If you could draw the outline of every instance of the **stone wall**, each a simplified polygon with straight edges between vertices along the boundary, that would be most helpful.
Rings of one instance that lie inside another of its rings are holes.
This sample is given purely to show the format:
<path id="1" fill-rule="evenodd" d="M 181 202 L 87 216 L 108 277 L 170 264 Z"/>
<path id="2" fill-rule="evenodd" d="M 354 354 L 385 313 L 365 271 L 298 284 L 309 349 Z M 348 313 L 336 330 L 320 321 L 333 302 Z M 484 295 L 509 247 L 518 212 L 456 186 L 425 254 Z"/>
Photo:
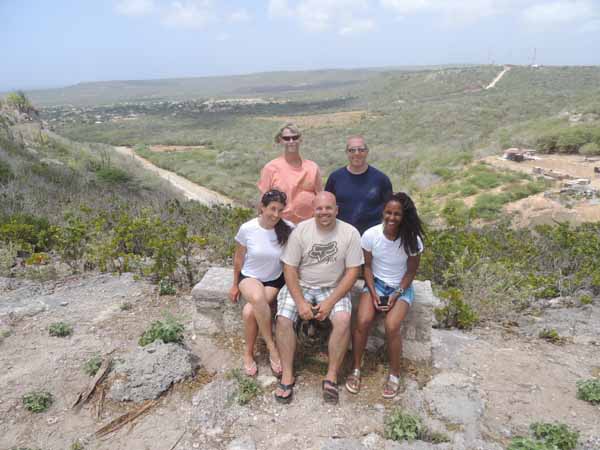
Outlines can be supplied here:
<path id="1" fill-rule="evenodd" d="M 229 331 L 241 330 L 242 325 L 239 306 L 225 308 L 225 305 L 232 305 L 227 298 L 233 278 L 233 272 L 231 268 L 214 267 L 209 269 L 202 279 L 192 290 L 192 295 L 201 318 L 195 321 L 196 331 L 200 333 L 209 331 L 214 332 L 218 330 Z M 434 319 L 433 309 L 439 305 L 439 301 L 433 294 L 430 281 L 415 281 L 413 285 L 415 290 L 415 300 L 405 321 L 403 328 L 404 346 L 403 357 L 417 364 L 432 365 L 432 351 L 431 330 Z M 374 329 L 367 349 L 378 350 L 384 343 L 384 334 L 383 321 L 379 320 Z M 359 280 L 352 291 L 353 311 L 357 308 L 359 298 L 363 282 Z"/>

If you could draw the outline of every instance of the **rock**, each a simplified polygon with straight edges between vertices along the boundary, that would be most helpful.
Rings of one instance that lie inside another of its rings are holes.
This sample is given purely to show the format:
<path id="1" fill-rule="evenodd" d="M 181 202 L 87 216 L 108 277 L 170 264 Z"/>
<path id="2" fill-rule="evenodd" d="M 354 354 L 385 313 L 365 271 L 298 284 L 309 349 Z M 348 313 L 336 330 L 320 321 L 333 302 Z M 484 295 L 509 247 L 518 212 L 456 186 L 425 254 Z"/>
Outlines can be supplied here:
<path id="1" fill-rule="evenodd" d="M 249 436 L 245 436 L 237 438 L 230 442 L 228 446 L 227 445 L 227 450 L 256 450 L 256 444 L 253 438 Z"/>
<path id="2" fill-rule="evenodd" d="M 271 375 L 260 375 L 257 377 L 257 381 L 259 384 L 263 389 L 273 385 L 278 382 L 277 378 Z"/>
<path id="3" fill-rule="evenodd" d="M 192 411 L 191 420 L 192 425 L 199 428 L 202 433 L 206 434 L 217 427 L 222 428 L 228 427 L 238 416 L 245 413 L 245 408 L 238 407 L 230 408 L 232 402 L 231 400 L 235 394 L 237 388 L 237 384 L 234 380 L 228 379 L 217 379 L 203 387 L 201 391 L 193 397 L 192 402 L 193 407 Z"/>
<path id="4" fill-rule="evenodd" d="M 323 444 L 320 448 L 322 450 L 367 450 L 365 446 L 357 439 L 330 439 Z"/>
<path id="5" fill-rule="evenodd" d="M 171 343 L 166 344 L 159 340 L 144 347 L 140 347 L 125 357 L 123 361 L 115 365 L 111 388 L 108 393 L 108 397 L 117 401 L 126 401 L 141 402 L 145 400 L 154 399 L 169 388 L 172 384 L 193 376 L 195 369 L 194 357 L 190 351 L 179 345 Z"/>
<path id="6" fill-rule="evenodd" d="M 424 389 L 424 398 L 429 410 L 436 417 L 447 423 L 462 425 L 468 449 L 471 444 L 481 437 L 480 423 L 484 410 L 484 403 L 477 388 L 469 377 L 463 374 L 455 372 L 443 372 L 432 379 Z"/>

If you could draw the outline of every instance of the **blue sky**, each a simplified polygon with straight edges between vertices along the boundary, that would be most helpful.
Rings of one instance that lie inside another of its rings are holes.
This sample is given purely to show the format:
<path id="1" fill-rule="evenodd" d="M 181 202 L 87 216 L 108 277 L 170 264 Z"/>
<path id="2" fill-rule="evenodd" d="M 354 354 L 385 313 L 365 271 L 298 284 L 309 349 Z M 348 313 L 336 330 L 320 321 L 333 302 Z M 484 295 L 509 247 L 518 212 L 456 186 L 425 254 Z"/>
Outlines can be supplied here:
<path id="1" fill-rule="evenodd" d="M 71 85 L 85 81 L 164 78 L 235 74 L 279 70 L 466 63 L 529 64 L 535 47 L 539 64 L 600 65 L 600 0 L 250 0 L 246 1 L 202 0 L 0 0 L 0 55 L 0 90 Z"/>

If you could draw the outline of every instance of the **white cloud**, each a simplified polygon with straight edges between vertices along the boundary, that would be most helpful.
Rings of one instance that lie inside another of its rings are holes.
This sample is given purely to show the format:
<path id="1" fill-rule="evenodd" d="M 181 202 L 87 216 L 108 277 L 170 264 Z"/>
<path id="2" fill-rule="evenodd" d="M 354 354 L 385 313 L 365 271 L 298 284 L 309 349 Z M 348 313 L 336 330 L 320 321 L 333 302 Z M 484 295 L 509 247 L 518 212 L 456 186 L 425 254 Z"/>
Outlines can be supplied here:
<path id="1" fill-rule="evenodd" d="M 316 32 L 335 30 L 339 34 L 343 36 L 351 34 L 369 31 L 375 28 L 375 23 L 369 15 L 370 11 L 369 0 L 299 0 L 292 2 L 285 0 L 270 0 L 268 10 L 271 18 L 290 17 L 296 18 L 306 30 Z"/>
<path id="2" fill-rule="evenodd" d="M 339 29 L 339 34 L 343 36 L 362 33 L 370 31 L 375 28 L 375 22 L 370 19 L 357 19 L 346 24 Z"/>
<path id="3" fill-rule="evenodd" d="M 291 10 L 287 0 L 269 0 L 268 9 L 268 13 L 270 17 L 274 18 L 291 16 L 293 13 Z"/>
<path id="4" fill-rule="evenodd" d="M 511 4 L 519 3 L 519 0 L 380 0 L 380 3 L 384 8 L 394 12 L 401 17 L 416 14 L 428 14 L 440 16 L 448 23 L 460 24 L 464 23 L 473 22 L 479 19 L 496 15 L 506 11 L 510 8 Z"/>
<path id="5" fill-rule="evenodd" d="M 115 8 L 116 12 L 122 15 L 131 16 L 138 16 L 150 14 L 155 11 L 155 5 L 153 0 L 120 0 L 116 2 Z"/>
<path id="6" fill-rule="evenodd" d="M 162 23 L 171 27 L 178 28 L 199 29 L 204 27 L 210 22 L 217 19 L 210 0 L 188 0 L 186 1 L 178 1 L 172 2 L 170 6 L 163 12 Z"/>
<path id="7" fill-rule="evenodd" d="M 600 10 L 591 1 L 583 0 L 559 0 L 555 1 L 535 4 L 527 8 L 522 12 L 521 17 L 525 22 L 535 27 L 544 28 L 575 23 L 579 23 L 584 26 L 587 24 L 591 25 L 600 18 Z"/>
<path id="8" fill-rule="evenodd" d="M 251 17 L 247 10 L 243 9 L 238 9 L 229 14 L 229 15 L 227 19 L 229 22 L 234 23 L 249 22 L 251 19 Z"/>

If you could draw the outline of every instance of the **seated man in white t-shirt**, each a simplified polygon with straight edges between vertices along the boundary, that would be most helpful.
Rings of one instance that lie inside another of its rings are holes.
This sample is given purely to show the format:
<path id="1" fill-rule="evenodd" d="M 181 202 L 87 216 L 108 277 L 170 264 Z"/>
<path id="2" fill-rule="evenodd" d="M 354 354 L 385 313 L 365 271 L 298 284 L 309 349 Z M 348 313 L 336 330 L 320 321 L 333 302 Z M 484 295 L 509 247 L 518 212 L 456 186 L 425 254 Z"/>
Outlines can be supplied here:
<path id="1" fill-rule="evenodd" d="M 337 381 L 338 372 L 348 348 L 350 336 L 350 320 L 352 308 L 349 293 L 359 274 L 363 259 L 359 232 L 352 226 L 335 218 L 338 212 L 335 196 L 328 192 L 320 192 L 314 200 L 315 218 L 301 222 L 291 234 L 281 258 L 284 264 L 284 273 L 286 284 L 279 293 L 276 332 L 277 343 L 282 364 L 283 374 L 275 394 L 276 400 L 282 403 L 288 403 L 292 400 L 294 383 L 293 364 L 296 342 L 294 324 L 299 317 L 305 320 L 315 318 L 321 321 L 330 318 L 332 325 L 332 331 L 329 339 L 328 350 L 329 361 L 327 374 L 323 382 L 323 397 L 325 401 L 334 404 L 338 402 L 339 395 Z"/>

